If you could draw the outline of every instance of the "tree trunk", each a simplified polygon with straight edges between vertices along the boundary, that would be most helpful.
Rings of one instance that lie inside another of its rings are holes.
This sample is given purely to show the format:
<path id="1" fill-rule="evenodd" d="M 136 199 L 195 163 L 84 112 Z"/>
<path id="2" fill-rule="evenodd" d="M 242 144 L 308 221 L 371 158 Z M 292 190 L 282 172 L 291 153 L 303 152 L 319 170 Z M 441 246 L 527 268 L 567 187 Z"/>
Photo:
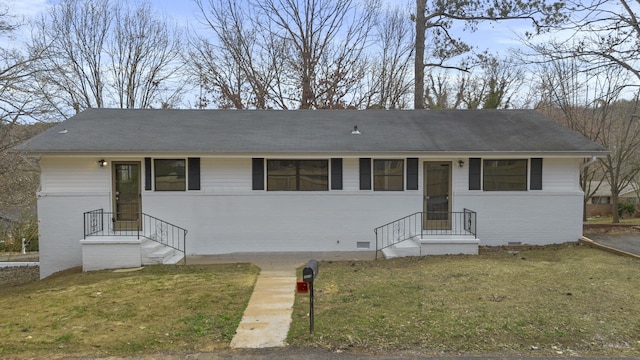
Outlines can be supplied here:
<path id="1" fill-rule="evenodd" d="M 425 40 L 426 25 L 425 20 L 425 14 L 426 0 L 416 0 L 417 7 L 416 10 L 416 16 L 415 20 L 416 24 L 415 60 L 414 62 L 415 66 L 414 70 L 415 74 L 414 105 L 414 109 L 424 109 L 424 62 Z"/>
<path id="2" fill-rule="evenodd" d="M 618 210 L 618 201 L 619 203 L 618 195 L 618 191 L 612 188 L 611 195 L 612 216 L 612 222 L 613 224 L 620 223 L 620 218 Z"/>

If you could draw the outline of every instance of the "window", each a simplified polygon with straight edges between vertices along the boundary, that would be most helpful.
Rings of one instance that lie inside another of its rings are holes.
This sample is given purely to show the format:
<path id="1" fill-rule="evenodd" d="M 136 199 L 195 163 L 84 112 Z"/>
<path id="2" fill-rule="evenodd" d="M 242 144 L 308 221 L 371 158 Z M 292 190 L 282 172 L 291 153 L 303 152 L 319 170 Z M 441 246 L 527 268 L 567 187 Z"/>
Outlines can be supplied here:
<path id="1" fill-rule="evenodd" d="M 267 160 L 267 191 L 328 191 L 329 168 L 329 164 L 328 160 Z"/>
<path id="2" fill-rule="evenodd" d="M 155 190 L 158 191 L 186 191 L 185 160 L 186 159 L 154 159 L 154 168 Z"/>
<path id="3" fill-rule="evenodd" d="M 374 171 L 373 175 L 374 183 L 374 191 L 400 191 L 404 190 L 404 160 L 374 160 Z"/>
<path id="4" fill-rule="evenodd" d="M 511 160 L 484 160 L 483 173 L 483 191 L 527 191 L 527 159 L 513 159 Z"/>
<path id="5" fill-rule="evenodd" d="M 607 196 L 593 196 L 591 199 L 591 203 L 597 205 L 607 204 L 611 204 L 611 198 Z"/>

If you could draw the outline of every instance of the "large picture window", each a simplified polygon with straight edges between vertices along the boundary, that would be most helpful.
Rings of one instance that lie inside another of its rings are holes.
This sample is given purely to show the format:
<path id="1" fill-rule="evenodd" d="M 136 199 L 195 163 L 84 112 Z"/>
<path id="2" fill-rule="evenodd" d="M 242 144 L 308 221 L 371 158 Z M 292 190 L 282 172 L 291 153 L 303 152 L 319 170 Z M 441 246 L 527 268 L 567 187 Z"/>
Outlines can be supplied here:
<path id="1" fill-rule="evenodd" d="M 185 160 L 186 159 L 154 159 L 154 168 L 155 190 L 158 191 L 186 191 Z"/>
<path id="2" fill-rule="evenodd" d="M 508 160 L 484 160 L 483 169 L 483 191 L 527 191 L 527 159 L 510 159 Z"/>
<path id="3" fill-rule="evenodd" d="M 329 164 L 328 160 L 267 160 L 267 191 L 328 191 L 329 168 Z"/>
<path id="4" fill-rule="evenodd" d="M 404 191 L 404 160 L 379 160 L 375 159 L 374 164 L 373 178 L 374 180 L 374 191 Z"/>

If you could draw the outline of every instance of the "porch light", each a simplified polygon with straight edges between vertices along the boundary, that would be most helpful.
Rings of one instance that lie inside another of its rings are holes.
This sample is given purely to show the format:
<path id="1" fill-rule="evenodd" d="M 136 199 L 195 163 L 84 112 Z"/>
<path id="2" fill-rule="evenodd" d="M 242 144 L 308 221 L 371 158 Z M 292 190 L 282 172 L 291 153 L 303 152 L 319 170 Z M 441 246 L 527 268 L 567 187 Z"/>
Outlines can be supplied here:
<path id="1" fill-rule="evenodd" d="M 106 160 L 102 159 L 101 159 L 97 162 L 100 167 L 105 167 L 109 164 L 108 163 Z"/>
<path id="2" fill-rule="evenodd" d="M 464 162 L 463 160 L 459 160 L 458 163 L 460 168 L 464 167 Z"/>
<path id="3" fill-rule="evenodd" d="M 351 132 L 351 135 L 359 135 L 362 133 L 358 130 L 358 126 L 356 124 Z"/>

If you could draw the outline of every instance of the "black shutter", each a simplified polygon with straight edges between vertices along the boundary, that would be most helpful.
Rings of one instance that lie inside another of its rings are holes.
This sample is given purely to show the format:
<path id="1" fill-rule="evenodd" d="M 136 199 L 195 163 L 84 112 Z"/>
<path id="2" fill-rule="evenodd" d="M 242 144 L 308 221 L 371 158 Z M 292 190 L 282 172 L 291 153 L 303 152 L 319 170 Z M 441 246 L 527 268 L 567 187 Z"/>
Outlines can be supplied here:
<path id="1" fill-rule="evenodd" d="M 200 171 L 200 158 L 188 158 L 188 190 L 201 190 Z"/>
<path id="2" fill-rule="evenodd" d="M 331 190 L 343 190 L 343 163 L 342 158 L 331 158 Z"/>
<path id="3" fill-rule="evenodd" d="M 481 190 L 481 158 L 469 158 L 469 190 Z"/>
<path id="4" fill-rule="evenodd" d="M 360 190 L 372 190 L 371 177 L 371 158 L 360 158 L 359 164 L 360 172 Z"/>
<path id="5" fill-rule="evenodd" d="M 264 190 L 264 158 L 252 158 L 252 190 Z"/>
<path id="6" fill-rule="evenodd" d="M 530 185 L 530 190 L 542 190 L 542 158 L 532 158 L 531 161 Z"/>
<path id="7" fill-rule="evenodd" d="M 407 158 L 407 171 L 406 190 L 418 190 L 418 158 Z"/>
<path id="8" fill-rule="evenodd" d="M 152 173 L 151 158 L 147 157 L 144 158 L 145 174 L 145 190 L 152 190 Z"/>

